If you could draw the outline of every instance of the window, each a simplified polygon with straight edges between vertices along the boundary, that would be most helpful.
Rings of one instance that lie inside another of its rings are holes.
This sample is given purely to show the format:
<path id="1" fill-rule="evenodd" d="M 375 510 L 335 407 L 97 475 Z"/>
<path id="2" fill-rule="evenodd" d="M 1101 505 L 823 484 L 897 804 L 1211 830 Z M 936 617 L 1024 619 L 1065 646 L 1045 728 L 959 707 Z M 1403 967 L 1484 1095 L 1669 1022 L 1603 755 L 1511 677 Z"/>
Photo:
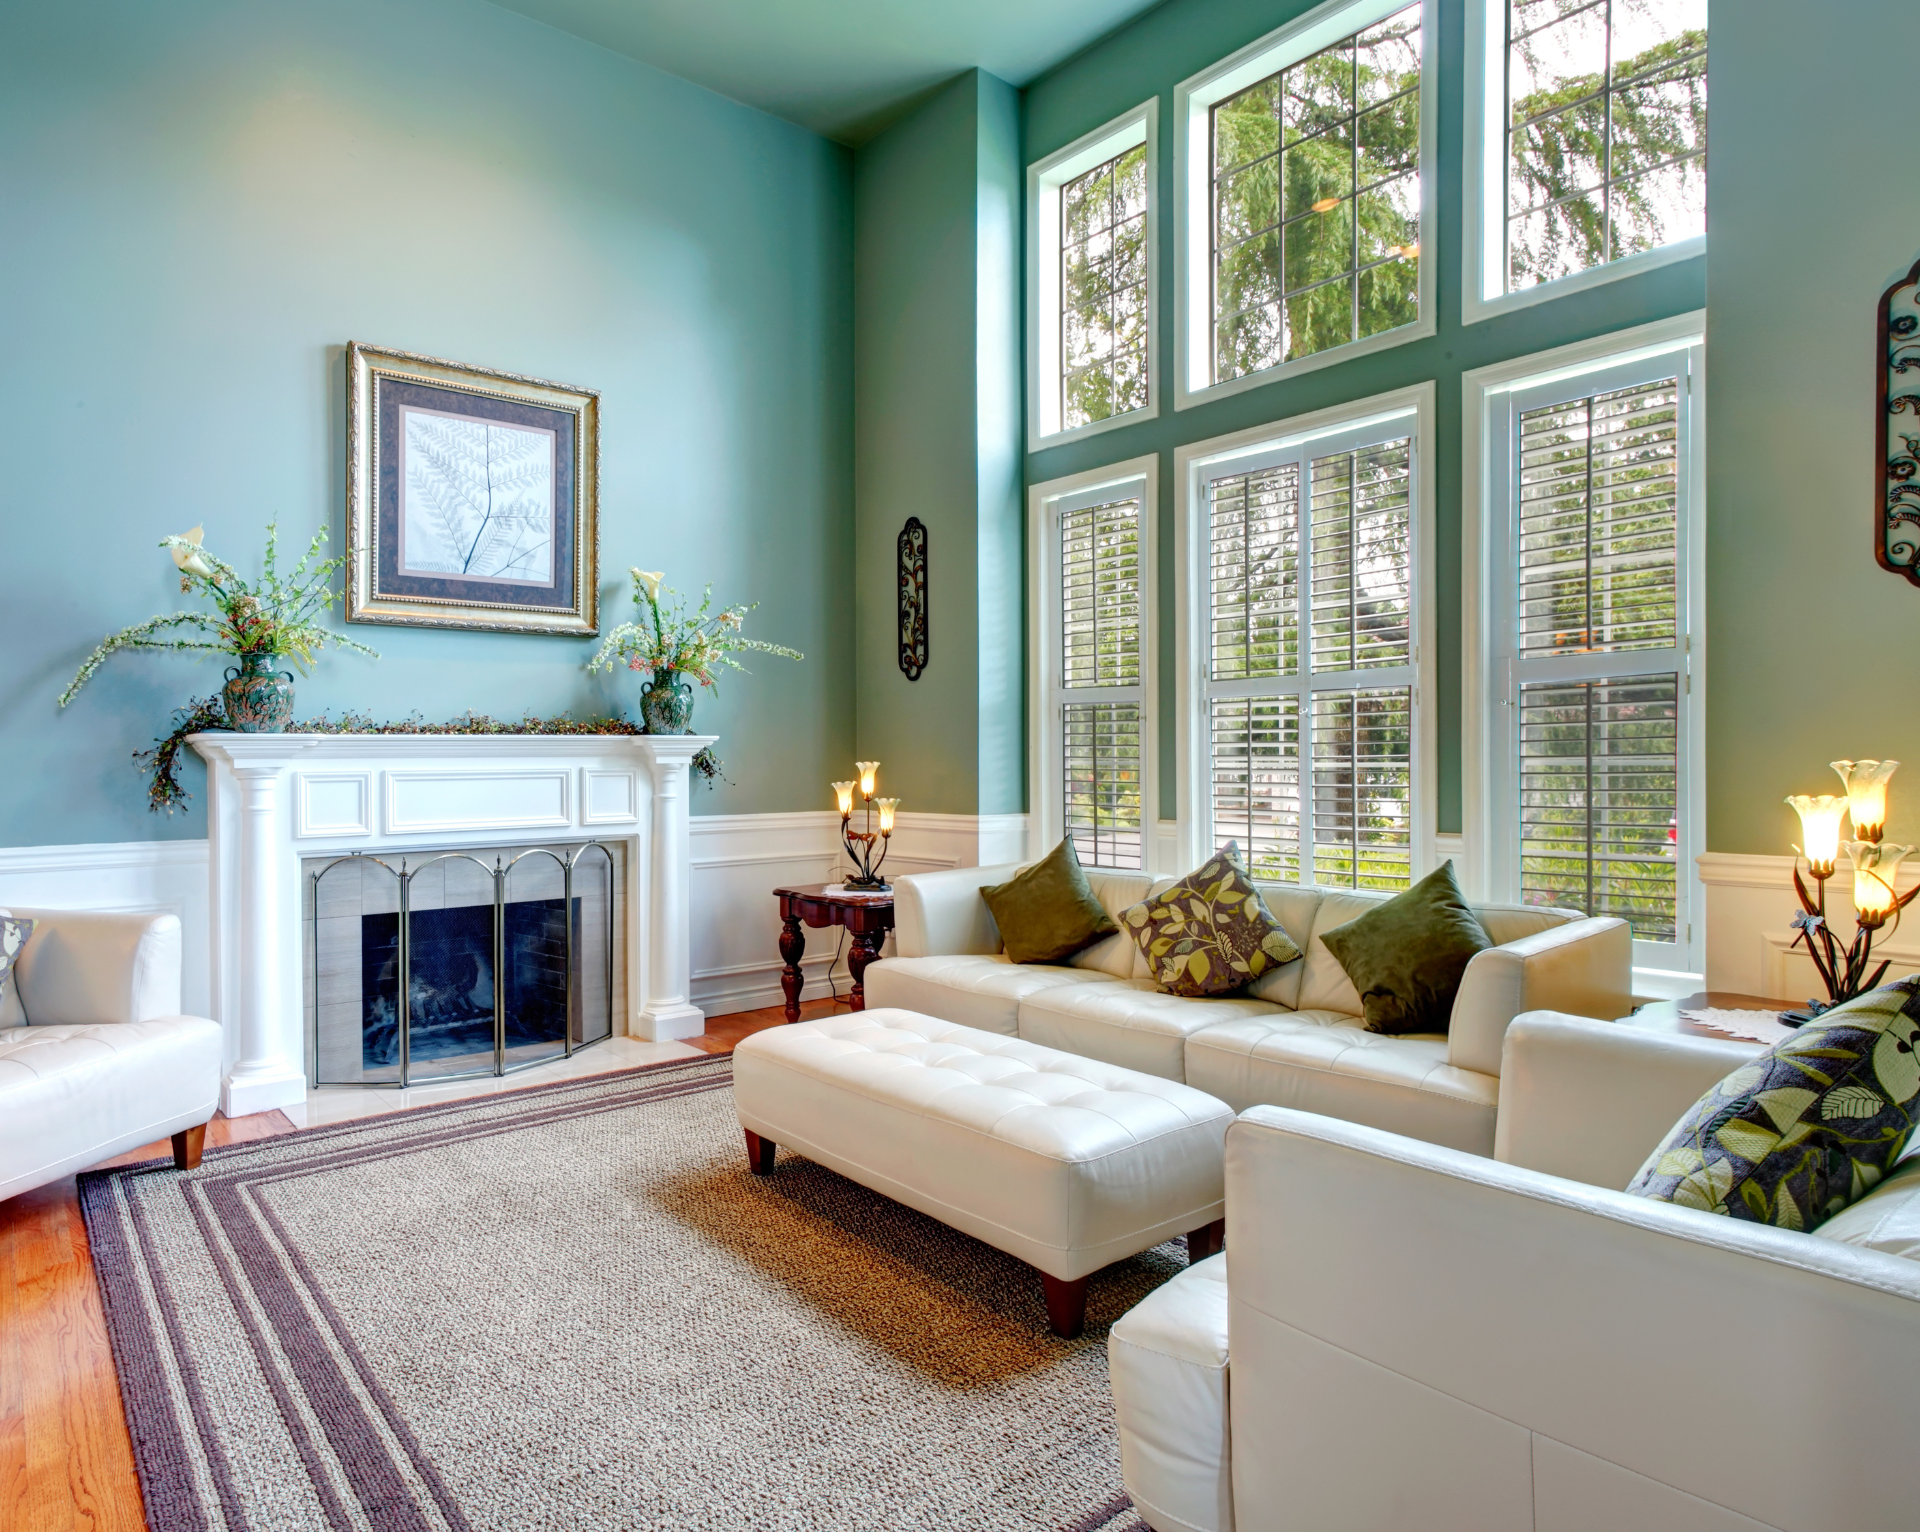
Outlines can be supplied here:
<path id="1" fill-rule="evenodd" d="M 1589 274 L 1588 281 L 1698 252 L 1706 230 L 1707 0 L 1477 0 L 1484 39 L 1473 88 L 1481 98 L 1469 121 L 1481 141 L 1468 152 L 1482 179 L 1479 260 L 1470 260 L 1468 318 L 1483 317 L 1488 303 Z"/>
<path id="2" fill-rule="evenodd" d="M 1180 403 L 1196 393 L 1269 380 L 1275 369 L 1313 365 L 1432 332 L 1427 263 L 1422 261 L 1432 162 L 1432 104 L 1421 84 L 1427 37 L 1423 3 L 1365 1 L 1320 8 L 1179 88 L 1183 201 Z"/>
<path id="3" fill-rule="evenodd" d="M 1152 212 L 1155 104 L 1150 102 L 1029 168 L 1029 341 L 1030 445 L 1068 439 L 1154 415 L 1151 304 L 1156 243 Z"/>
<path id="4" fill-rule="evenodd" d="M 1033 492 L 1031 567 L 1036 590 L 1034 652 L 1034 842 L 1043 845 L 1071 836 L 1083 865 L 1144 870 L 1149 864 L 1148 832 L 1159 813 L 1153 794 L 1155 720 L 1151 672 L 1151 484 L 1156 470 L 1151 458 L 1036 487 Z"/>
<path id="5" fill-rule="evenodd" d="M 1495 398 L 1489 418 L 1489 675 L 1493 895 L 1623 918 L 1632 926 L 1640 966 L 1686 971 L 1692 965 L 1692 861 L 1700 840 L 1693 780 L 1698 758 L 1698 689 L 1693 677 L 1698 459 L 1694 420 L 1699 354 L 1692 345 L 1671 345 L 1631 360 L 1603 359 L 1553 381 L 1512 386 Z"/>
<path id="6" fill-rule="evenodd" d="M 1271 880 L 1378 889 L 1404 889 L 1424 862 L 1427 780 L 1421 677 L 1422 424 L 1433 390 L 1424 384 L 1393 413 L 1353 413 L 1266 444 L 1192 449 L 1184 631 L 1192 631 L 1191 815 L 1201 830 L 1192 853 L 1235 839 L 1256 876 Z"/>

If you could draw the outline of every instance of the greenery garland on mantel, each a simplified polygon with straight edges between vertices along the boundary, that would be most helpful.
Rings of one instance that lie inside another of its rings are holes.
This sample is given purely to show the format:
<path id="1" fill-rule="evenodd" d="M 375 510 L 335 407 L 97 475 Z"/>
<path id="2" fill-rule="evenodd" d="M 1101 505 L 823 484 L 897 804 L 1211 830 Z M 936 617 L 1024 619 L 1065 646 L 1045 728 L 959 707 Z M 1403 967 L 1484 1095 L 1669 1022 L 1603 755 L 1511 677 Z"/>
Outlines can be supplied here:
<path id="1" fill-rule="evenodd" d="M 334 735 L 472 735 L 639 736 L 647 732 L 642 726 L 620 717 L 577 720 L 567 716 L 540 718 L 530 714 L 513 723 L 470 711 L 442 723 L 428 723 L 415 713 L 399 721 L 380 722 L 349 710 L 336 720 L 324 714 L 319 719 L 295 721 L 287 725 L 286 733 Z M 133 752 L 135 767 L 150 775 L 148 798 L 150 811 L 171 814 L 192 801 L 177 775 L 180 753 L 189 734 L 230 731 L 229 719 L 219 696 L 193 699 L 173 714 L 173 731 L 149 750 Z M 716 779 L 726 781 L 720 759 L 709 746 L 693 758 L 691 765 L 711 789 Z"/>

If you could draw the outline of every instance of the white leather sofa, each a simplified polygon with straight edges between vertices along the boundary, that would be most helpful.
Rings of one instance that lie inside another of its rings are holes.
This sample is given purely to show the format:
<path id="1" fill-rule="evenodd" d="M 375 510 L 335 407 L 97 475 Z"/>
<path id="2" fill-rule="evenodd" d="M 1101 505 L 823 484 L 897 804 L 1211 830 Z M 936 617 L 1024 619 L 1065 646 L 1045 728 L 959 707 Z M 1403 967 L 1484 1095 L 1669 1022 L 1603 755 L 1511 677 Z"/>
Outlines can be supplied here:
<path id="1" fill-rule="evenodd" d="M 172 914 L 110 914 L 17 909 L 0 911 L 36 921 L 0 998 L 0 1201 L 157 1139 L 172 1138 L 176 1164 L 186 1169 L 199 1162 L 206 1126 L 218 1107 L 223 1032 L 214 1021 L 181 1015 L 181 928 Z"/>
<path id="2" fill-rule="evenodd" d="M 1620 1532 L 1890 1532 L 1920 1523 L 1905 1465 L 1920 1404 L 1920 1175 L 1903 1174 L 1810 1235 L 1629 1196 L 1620 1189 L 1696 1098 L 1758 1049 L 1567 1017 L 1532 1014 L 1508 1030 L 1496 1160 L 1483 1159 L 1355 1124 L 1269 1107 L 1244 1112 L 1227 1133 L 1227 1252 L 1173 1278 L 1115 1325 L 1109 1345 L 1127 1489 L 1156 1532 Z"/>
<path id="3" fill-rule="evenodd" d="M 1386 1036 L 1365 1030 L 1359 994 L 1323 940 L 1324 933 L 1359 916 L 1387 895 L 1261 884 L 1263 898 L 1305 956 L 1262 978 L 1247 993 L 1217 1000 L 1169 996 L 1152 983 L 1134 941 L 1122 931 L 1056 965 L 1013 965 L 979 890 L 1012 877 L 1017 864 L 900 877 L 895 884 L 896 956 L 871 964 L 865 974 L 866 1004 L 906 1009 L 1187 1083 L 1240 1109 L 1263 1103 L 1316 1112 L 1487 1155 L 1493 1150 L 1502 1043 L 1509 1020 L 1525 1010 L 1550 1009 L 1605 1019 L 1631 1012 L 1631 934 L 1623 921 L 1534 906 L 1474 905 L 1495 945 L 1470 962 L 1445 1035 Z M 1176 880 L 1088 869 L 1089 884 L 1113 915 Z"/>

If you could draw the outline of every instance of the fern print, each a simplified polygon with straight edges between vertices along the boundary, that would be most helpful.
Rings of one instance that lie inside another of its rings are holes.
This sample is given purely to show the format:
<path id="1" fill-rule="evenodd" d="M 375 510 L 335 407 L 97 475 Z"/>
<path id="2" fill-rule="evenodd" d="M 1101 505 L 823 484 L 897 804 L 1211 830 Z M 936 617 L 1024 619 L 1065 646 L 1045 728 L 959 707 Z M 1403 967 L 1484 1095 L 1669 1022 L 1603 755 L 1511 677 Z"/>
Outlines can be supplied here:
<path id="1" fill-rule="evenodd" d="M 552 432 L 414 409 L 403 410 L 402 572 L 537 585 L 552 585 L 555 559 L 553 514 L 555 442 Z"/>

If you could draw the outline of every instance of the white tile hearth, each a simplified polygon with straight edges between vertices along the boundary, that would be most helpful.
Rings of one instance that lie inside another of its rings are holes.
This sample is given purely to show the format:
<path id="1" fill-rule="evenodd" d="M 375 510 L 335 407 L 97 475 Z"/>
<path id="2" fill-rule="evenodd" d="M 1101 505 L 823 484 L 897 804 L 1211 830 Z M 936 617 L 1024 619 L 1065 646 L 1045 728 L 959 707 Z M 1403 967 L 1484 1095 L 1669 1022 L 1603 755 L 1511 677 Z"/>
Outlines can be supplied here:
<path id="1" fill-rule="evenodd" d="M 290 1103 L 280 1109 L 298 1126 L 311 1127 L 576 1078 L 702 1055 L 700 1050 L 685 1043 L 616 1036 L 566 1058 L 500 1078 L 486 1076 L 415 1086 L 404 1090 L 343 1088 L 339 1087 L 308 1091 L 304 1103 Z"/>

